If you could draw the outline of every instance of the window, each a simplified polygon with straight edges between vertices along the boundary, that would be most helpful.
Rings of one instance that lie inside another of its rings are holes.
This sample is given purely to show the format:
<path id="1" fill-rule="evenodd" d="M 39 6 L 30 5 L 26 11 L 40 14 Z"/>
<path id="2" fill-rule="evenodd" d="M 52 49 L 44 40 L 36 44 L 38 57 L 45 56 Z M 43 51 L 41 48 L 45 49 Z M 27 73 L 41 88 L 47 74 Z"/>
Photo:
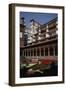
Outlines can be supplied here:
<path id="1" fill-rule="evenodd" d="M 55 56 L 59 55 L 58 54 L 58 48 L 56 44 L 55 49 Z"/>
<path id="2" fill-rule="evenodd" d="M 33 56 L 33 50 L 31 50 L 31 56 Z"/>
<path id="3" fill-rule="evenodd" d="M 42 47 L 41 49 L 41 56 L 43 56 L 44 55 L 44 51 Z"/>
<path id="4" fill-rule="evenodd" d="M 36 56 L 36 49 L 34 49 L 34 56 Z"/>
<path id="5" fill-rule="evenodd" d="M 45 48 L 45 56 L 48 56 L 48 48 Z"/>
<path id="6" fill-rule="evenodd" d="M 28 52 L 28 56 L 30 56 L 30 49 Z"/>
<path id="7" fill-rule="evenodd" d="M 24 57 L 25 55 L 25 49 L 24 51 Z"/>
<path id="8" fill-rule="evenodd" d="M 40 52 L 38 47 L 37 52 L 37 56 L 40 56 Z"/>
<path id="9" fill-rule="evenodd" d="M 53 47 L 51 47 L 49 48 L 50 56 L 51 56 L 55 55 L 53 53 Z"/>
<path id="10" fill-rule="evenodd" d="M 26 51 L 26 57 L 27 55 L 27 49 Z"/>

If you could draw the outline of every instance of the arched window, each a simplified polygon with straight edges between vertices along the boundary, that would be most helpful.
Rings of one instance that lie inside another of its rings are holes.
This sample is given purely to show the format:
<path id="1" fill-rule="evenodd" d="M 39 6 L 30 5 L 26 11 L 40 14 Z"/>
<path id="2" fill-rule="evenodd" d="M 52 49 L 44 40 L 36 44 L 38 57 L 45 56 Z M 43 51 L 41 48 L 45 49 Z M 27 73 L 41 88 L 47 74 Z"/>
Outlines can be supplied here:
<path id="1" fill-rule="evenodd" d="M 41 50 L 41 56 L 44 56 L 44 51 L 42 47 Z"/>
<path id="2" fill-rule="evenodd" d="M 34 49 L 34 56 L 36 56 L 36 49 Z"/>
<path id="3" fill-rule="evenodd" d="M 26 51 L 26 57 L 27 55 L 27 49 Z"/>
<path id="4" fill-rule="evenodd" d="M 45 56 L 48 56 L 48 48 L 45 48 Z"/>
<path id="5" fill-rule="evenodd" d="M 52 56 L 54 55 L 53 47 L 51 47 L 49 48 L 50 56 Z"/>
<path id="6" fill-rule="evenodd" d="M 24 51 L 24 57 L 25 55 L 25 49 Z"/>
<path id="7" fill-rule="evenodd" d="M 55 49 L 55 56 L 58 56 L 58 46 L 56 44 Z"/>
<path id="8" fill-rule="evenodd" d="M 37 56 L 40 56 L 40 51 L 38 47 L 37 52 Z"/>
<path id="9" fill-rule="evenodd" d="M 28 56 L 30 56 L 30 50 L 28 50 Z"/>
<path id="10" fill-rule="evenodd" d="M 31 50 L 31 56 L 33 56 L 33 50 Z"/>

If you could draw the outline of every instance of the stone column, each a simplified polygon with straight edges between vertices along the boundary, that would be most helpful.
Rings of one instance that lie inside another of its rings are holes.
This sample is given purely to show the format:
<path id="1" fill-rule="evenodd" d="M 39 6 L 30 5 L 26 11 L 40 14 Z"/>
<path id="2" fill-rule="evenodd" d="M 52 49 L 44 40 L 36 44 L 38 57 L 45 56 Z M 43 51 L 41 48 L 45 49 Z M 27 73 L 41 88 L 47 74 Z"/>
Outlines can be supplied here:
<path id="1" fill-rule="evenodd" d="M 45 47 L 43 47 L 43 52 L 45 57 Z"/>
<path id="2" fill-rule="evenodd" d="M 36 48 L 36 56 L 38 60 L 37 49 L 39 48 Z"/>
<path id="3" fill-rule="evenodd" d="M 49 36 L 49 33 L 48 24 L 46 27 L 46 38 L 50 37 Z"/>

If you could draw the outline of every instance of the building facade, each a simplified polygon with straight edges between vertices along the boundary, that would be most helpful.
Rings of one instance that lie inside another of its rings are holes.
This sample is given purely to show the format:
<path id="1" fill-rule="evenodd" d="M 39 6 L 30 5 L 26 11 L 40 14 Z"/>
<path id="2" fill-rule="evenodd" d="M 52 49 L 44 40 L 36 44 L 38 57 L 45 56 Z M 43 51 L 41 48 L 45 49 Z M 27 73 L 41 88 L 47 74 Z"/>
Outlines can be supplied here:
<path id="1" fill-rule="evenodd" d="M 43 60 L 41 59 L 48 60 L 46 59 L 51 60 L 57 61 L 58 55 L 58 28 L 57 17 L 47 23 L 42 25 L 34 20 L 33 19 L 30 21 L 30 25 L 28 29 L 27 27 L 26 33 L 27 39 L 26 41 L 23 41 L 23 43 L 26 42 L 27 44 L 26 45 L 20 44 L 21 52 L 22 50 L 22 55 L 27 59 L 32 60 L 30 61 L 34 60 L 38 61 L 39 60 Z M 21 44 L 22 43 L 22 39 L 20 39 Z M 24 33 L 22 30 L 23 36 L 24 34 Z M 24 38 L 24 36 L 22 37 Z"/>

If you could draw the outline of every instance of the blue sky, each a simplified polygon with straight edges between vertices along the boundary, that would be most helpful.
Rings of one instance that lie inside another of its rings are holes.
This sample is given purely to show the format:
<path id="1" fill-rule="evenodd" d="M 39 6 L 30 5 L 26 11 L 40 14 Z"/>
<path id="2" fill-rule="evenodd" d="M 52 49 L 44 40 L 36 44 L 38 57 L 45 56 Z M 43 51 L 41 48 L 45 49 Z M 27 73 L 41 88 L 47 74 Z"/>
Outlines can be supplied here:
<path id="1" fill-rule="evenodd" d="M 49 21 L 55 18 L 56 17 L 58 17 L 57 13 L 41 13 L 29 12 L 20 12 L 20 18 L 23 17 L 25 18 L 25 24 L 28 25 L 28 23 L 29 23 L 31 19 L 33 19 L 41 24 L 47 23 Z"/>

